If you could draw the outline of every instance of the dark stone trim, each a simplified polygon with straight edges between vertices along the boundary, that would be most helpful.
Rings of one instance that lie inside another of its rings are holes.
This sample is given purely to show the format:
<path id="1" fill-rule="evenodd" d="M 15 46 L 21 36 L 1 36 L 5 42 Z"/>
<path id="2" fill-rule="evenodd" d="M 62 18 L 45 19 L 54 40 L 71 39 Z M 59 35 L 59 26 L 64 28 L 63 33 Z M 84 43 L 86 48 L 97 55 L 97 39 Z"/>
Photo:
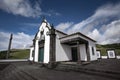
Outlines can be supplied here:
<path id="1" fill-rule="evenodd" d="M 61 43 L 64 44 L 73 45 L 71 44 L 76 45 L 77 45 L 77 40 L 79 43 L 80 44 L 87 43 L 89 42 L 79 37 L 75 38 L 74 38 L 62 41 Z M 74 43 L 76 44 L 73 44 Z"/>
<path id="2" fill-rule="evenodd" d="M 55 47 L 56 41 L 55 36 L 57 35 L 50 35 L 50 62 L 54 62 L 55 60 Z"/>
<path id="3" fill-rule="evenodd" d="M 81 64 L 81 60 L 80 49 L 80 45 L 78 40 L 77 43 L 77 52 L 78 60 L 78 64 Z"/>
<path id="4" fill-rule="evenodd" d="M 43 40 L 41 41 L 39 41 L 39 48 L 42 47 L 44 47 L 44 42 L 46 41 Z"/>
<path id="5" fill-rule="evenodd" d="M 60 38 L 60 39 L 64 38 L 75 35 L 80 35 L 94 42 L 96 42 L 96 41 L 85 35 L 79 32 L 75 33 L 74 33 Z"/>
<path id="6" fill-rule="evenodd" d="M 51 27 L 50 34 L 49 33 L 50 37 L 50 46 L 49 44 L 50 48 L 50 55 L 49 62 L 50 60 L 49 64 L 49 67 L 52 68 L 56 65 L 53 64 L 55 64 L 56 58 L 56 36 L 54 27 Z"/>
<path id="7" fill-rule="evenodd" d="M 34 52 L 33 54 L 32 52 L 33 56 L 33 63 L 35 59 L 35 37 L 33 40 L 33 46 L 34 50 L 33 48 Z"/>
<path id="8" fill-rule="evenodd" d="M 89 48 L 89 44 L 87 42 L 86 47 L 86 52 L 87 58 L 87 62 L 90 62 L 90 53 Z"/>

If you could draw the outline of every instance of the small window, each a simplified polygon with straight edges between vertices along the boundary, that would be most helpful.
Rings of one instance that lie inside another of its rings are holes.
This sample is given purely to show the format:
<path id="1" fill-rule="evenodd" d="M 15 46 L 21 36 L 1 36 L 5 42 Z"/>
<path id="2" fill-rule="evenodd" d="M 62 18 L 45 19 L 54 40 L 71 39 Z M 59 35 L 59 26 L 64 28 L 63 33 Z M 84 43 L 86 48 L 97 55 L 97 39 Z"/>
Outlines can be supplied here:
<path id="1" fill-rule="evenodd" d="M 94 51 L 94 47 L 92 47 L 92 54 L 95 55 Z"/>

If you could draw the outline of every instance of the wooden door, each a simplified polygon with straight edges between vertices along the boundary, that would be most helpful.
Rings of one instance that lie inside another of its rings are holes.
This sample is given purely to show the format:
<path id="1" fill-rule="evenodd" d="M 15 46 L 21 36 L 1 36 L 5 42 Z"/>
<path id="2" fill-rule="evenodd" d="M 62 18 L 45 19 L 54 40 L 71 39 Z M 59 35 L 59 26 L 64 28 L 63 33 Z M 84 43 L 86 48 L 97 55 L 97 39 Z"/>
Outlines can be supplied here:
<path id="1" fill-rule="evenodd" d="M 77 61 L 78 59 L 77 51 L 77 47 L 72 47 L 71 51 L 72 49 L 72 61 Z"/>
<path id="2" fill-rule="evenodd" d="M 39 49 L 39 55 L 38 60 L 39 62 L 43 62 L 44 60 L 44 47 L 43 47 Z"/>

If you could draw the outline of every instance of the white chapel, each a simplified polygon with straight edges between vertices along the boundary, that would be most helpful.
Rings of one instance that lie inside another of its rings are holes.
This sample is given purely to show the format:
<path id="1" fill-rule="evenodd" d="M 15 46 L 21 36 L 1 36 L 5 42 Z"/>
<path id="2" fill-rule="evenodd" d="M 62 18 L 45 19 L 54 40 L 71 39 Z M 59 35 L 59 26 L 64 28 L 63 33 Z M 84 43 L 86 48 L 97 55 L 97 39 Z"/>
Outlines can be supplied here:
<path id="1" fill-rule="evenodd" d="M 54 29 L 53 25 L 51 25 L 46 21 L 48 20 L 44 19 L 43 20 L 40 26 L 38 31 L 35 36 L 33 40 L 33 46 L 31 46 L 30 51 L 30 55 L 29 60 L 32 61 L 40 63 L 43 63 L 48 64 L 52 62 L 56 62 L 67 61 L 76 62 L 80 63 L 84 61 L 88 61 L 88 62 L 92 61 L 97 60 L 96 49 L 96 41 L 79 32 L 78 32 L 71 34 L 67 34 L 58 30 Z"/>

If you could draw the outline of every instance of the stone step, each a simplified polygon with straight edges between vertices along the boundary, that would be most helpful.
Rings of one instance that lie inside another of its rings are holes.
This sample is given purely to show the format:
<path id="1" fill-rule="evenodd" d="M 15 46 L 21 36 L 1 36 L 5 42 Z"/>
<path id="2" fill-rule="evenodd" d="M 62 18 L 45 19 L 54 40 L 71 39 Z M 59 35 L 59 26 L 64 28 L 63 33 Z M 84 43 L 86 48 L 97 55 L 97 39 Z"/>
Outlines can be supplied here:
<path id="1" fill-rule="evenodd" d="M 85 73 L 93 75 L 104 76 L 104 77 L 108 77 L 116 79 L 120 79 L 120 75 L 119 77 L 120 73 L 119 72 L 115 72 L 111 71 L 101 70 L 94 69 L 84 68 L 82 65 L 82 67 L 79 65 L 71 65 L 63 64 L 59 64 L 55 69 L 55 70 L 59 70 L 62 71 L 60 70 L 65 71 L 73 71 Z"/>
<path id="2" fill-rule="evenodd" d="M 73 71 L 77 71 L 85 73 L 99 76 L 103 77 L 107 77 L 120 80 L 120 75 L 119 77 L 120 74 L 113 73 L 109 72 L 107 72 L 103 71 L 105 72 L 101 71 L 94 70 L 84 69 L 77 69 Z"/>

